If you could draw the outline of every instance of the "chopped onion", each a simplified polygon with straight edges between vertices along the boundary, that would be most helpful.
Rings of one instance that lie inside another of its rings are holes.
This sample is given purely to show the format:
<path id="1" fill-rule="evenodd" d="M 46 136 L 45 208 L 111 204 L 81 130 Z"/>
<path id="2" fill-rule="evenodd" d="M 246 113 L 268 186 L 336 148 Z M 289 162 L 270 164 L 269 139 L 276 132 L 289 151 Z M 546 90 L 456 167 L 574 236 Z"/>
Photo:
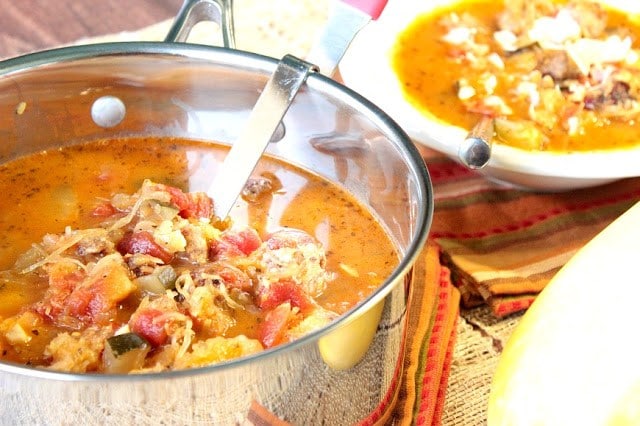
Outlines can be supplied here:
<path id="1" fill-rule="evenodd" d="M 163 294 L 167 289 L 171 289 L 175 286 L 175 282 L 177 278 L 177 275 L 174 269 L 169 265 L 165 265 L 156 268 L 151 274 L 138 277 L 134 280 L 134 284 L 140 289 L 151 294 Z"/>

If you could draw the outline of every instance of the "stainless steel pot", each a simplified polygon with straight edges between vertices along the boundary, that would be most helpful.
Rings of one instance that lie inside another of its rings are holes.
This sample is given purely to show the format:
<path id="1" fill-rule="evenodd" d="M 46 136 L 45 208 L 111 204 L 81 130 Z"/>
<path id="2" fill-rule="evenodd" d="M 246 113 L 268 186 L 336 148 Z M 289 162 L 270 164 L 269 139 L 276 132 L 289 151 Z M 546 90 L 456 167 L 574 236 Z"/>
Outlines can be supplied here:
<path id="1" fill-rule="evenodd" d="M 433 208 L 431 185 L 423 160 L 404 132 L 382 111 L 362 97 L 327 77 L 311 74 L 284 119 L 277 138 L 268 146 L 267 153 L 303 167 L 346 187 L 379 218 L 403 256 L 397 268 L 373 294 L 333 324 L 292 343 L 249 357 L 198 369 L 134 376 L 71 374 L 0 363 L 0 419 L 7 424 L 244 424 L 265 410 L 293 424 L 339 424 L 381 420 L 390 409 L 399 385 L 408 319 L 408 305 L 412 284 L 412 268 L 426 240 Z M 237 50 L 181 43 L 192 25 L 204 18 L 227 22 L 225 38 L 229 39 L 229 11 L 227 2 L 209 0 L 187 1 L 165 43 L 115 43 L 55 49 L 0 62 L 0 163 L 29 153 L 92 140 L 125 135 L 158 135 L 211 140 L 232 144 L 277 63 L 275 59 Z"/>

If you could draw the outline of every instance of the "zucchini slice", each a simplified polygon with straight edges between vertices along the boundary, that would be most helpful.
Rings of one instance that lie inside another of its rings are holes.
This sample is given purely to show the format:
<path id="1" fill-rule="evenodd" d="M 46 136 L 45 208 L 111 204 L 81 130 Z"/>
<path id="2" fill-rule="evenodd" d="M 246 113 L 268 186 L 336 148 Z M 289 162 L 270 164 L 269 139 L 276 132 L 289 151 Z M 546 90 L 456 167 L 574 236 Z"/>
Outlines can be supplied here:
<path id="1" fill-rule="evenodd" d="M 104 369 L 106 373 L 127 373 L 131 371 L 142 367 L 145 359 L 151 348 L 150 344 L 142 337 L 134 333 L 123 333 L 125 334 L 116 335 L 107 339 L 103 355 Z"/>

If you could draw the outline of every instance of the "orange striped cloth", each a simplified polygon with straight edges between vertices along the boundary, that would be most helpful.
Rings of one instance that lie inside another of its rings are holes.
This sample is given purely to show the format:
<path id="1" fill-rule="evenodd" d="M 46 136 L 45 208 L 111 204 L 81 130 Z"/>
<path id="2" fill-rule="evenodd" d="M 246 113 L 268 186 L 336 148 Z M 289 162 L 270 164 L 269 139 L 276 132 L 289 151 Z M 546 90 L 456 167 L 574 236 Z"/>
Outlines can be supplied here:
<path id="1" fill-rule="evenodd" d="M 424 276 L 424 285 L 414 287 L 409 310 L 410 320 L 408 330 L 408 339 L 401 384 L 391 420 L 392 424 L 439 425 L 444 404 L 456 333 L 459 310 L 460 293 L 451 285 L 449 268 L 441 265 L 439 248 L 432 242 L 428 242 L 426 248 L 423 261 L 416 263 L 415 274 Z"/>
<path id="2" fill-rule="evenodd" d="M 597 187 L 557 193 L 540 193 L 518 190 L 490 181 L 439 154 L 424 149 L 425 158 L 433 181 L 435 200 L 435 213 L 430 237 L 439 244 L 442 250 L 442 262 L 452 270 L 452 282 L 460 289 L 463 307 L 471 307 L 487 303 L 496 316 L 500 317 L 526 309 L 554 275 L 576 251 L 640 199 L 640 178 L 627 179 Z"/>
<path id="3" fill-rule="evenodd" d="M 403 365 L 397 369 L 398 379 L 388 392 L 388 397 L 366 418 L 359 422 L 359 426 L 381 424 L 439 426 L 444 404 L 456 333 L 460 299 L 460 294 L 451 283 L 449 269 L 440 264 L 440 248 L 434 243 L 429 241 L 414 269 L 414 283 L 408 308 L 409 318 L 405 344 L 406 351 Z M 262 426 L 289 426 L 258 403 L 253 403 L 248 418 L 252 424 Z"/>

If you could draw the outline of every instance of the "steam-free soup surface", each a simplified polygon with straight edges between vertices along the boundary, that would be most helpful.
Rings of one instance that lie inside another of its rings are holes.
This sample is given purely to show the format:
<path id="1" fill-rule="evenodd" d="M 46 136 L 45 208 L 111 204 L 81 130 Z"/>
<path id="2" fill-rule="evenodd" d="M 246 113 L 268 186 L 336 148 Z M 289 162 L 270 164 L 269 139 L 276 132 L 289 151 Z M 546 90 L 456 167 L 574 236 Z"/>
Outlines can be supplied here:
<path id="1" fill-rule="evenodd" d="M 4 237 L 0 245 L 0 349 L 2 360 L 66 371 L 119 373 L 157 371 L 201 366 L 253 353 L 299 337 L 330 322 L 366 297 L 387 277 L 398 263 L 398 254 L 383 228 L 350 194 L 326 180 L 272 158 L 261 164 L 238 205 L 231 213 L 232 221 L 221 221 L 213 215 L 213 202 L 203 193 L 227 149 L 213 144 L 173 139 L 131 138 L 102 141 L 31 155 L 0 166 L 0 232 Z"/>

